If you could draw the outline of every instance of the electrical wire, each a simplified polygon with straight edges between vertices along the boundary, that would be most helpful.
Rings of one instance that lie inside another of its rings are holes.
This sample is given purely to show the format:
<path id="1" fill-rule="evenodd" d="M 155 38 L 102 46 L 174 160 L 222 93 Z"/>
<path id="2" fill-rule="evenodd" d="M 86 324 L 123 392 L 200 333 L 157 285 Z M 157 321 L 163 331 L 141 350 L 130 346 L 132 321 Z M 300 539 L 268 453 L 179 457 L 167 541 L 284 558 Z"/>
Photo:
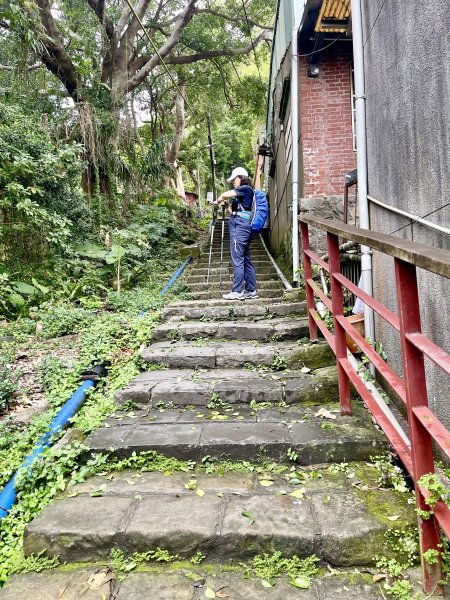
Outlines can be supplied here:
<path id="1" fill-rule="evenodd" d="M 342 33 L 341 35 L 326 46 L 320 49 L 304 54 L 298 54 L 295 56 L 300 57 L 307 57 L 324 51 L 342 39 L 346 34 Z"/>
<path id="2" fill-rule="evenodd" d="M 415 224 L 421 224 L 411 219 L 411 222 L 389 233 L 389 235 L 392 235 L 402 230 Z M 446 204 L 420 217 L 422 219 L 423 219 L 449 206 L 450 206 L 450 202 Z M 409 218 L 407 217 L 405 216 L 405 218 Z"/>
<path id="3" fill-rule="evenodd" d="M 365 42 L 363 46 L 364 49 L 369 40 L 373 30 L 384 7 L 386 2 L 386 0 L 383 0 L 383 2 L 375 19 L 370 29 L 367 37 Z"/>
<path id="4" fill-rule="evenodd" d="M 263 82 L 259 66 L 259 62 L 256 53 L 255 47 L 251 33 L 251 30 L 245 5 L 245 1 L 243 0 L 242 0 L 242 4 L 244 12 L 244 14 L 249 34 L 250 41 L 252 46 L 253 52 L 255 59 L 255 65 L 256 65 L 260 82 L 263 87 L 265 86 L 264 82 Z"/>

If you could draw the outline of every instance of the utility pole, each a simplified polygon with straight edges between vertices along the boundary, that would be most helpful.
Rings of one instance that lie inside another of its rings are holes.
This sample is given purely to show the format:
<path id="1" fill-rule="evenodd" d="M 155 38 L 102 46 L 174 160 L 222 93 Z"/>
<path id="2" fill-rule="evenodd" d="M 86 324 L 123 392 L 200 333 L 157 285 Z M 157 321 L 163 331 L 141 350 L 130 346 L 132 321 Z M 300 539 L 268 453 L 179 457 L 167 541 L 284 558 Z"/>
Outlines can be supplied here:
<path id="1" fill-rule="evenodd" d="M 197 154 L 197 183 L 198 203 L 198 207 L 199 217 L 203 219 L 203 215 L 201 201 L 201 193 L 200 172 L 200 161 L 198 153 Z"/>
<path id="2" fill-rule="evenodd" d="M 208 130 L 208 139 L 210 155 L 211 173 L 212 179 L 212 183 L 213 201 L 215 202 L 217 198 L 216 188 L 215 165 L 214 152 L 214 148 L 211 129 L 211 116 L 209 112 L 207 116 Z"/>

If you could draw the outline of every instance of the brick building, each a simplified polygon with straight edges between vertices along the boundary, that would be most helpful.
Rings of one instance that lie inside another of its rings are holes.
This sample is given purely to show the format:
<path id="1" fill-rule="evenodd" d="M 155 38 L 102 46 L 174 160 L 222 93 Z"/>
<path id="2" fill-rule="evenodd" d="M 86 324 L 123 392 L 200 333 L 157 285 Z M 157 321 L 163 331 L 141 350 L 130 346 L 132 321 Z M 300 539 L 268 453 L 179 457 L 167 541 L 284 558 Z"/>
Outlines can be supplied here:
<path id="1" fill-rule="evenodd" d="M 352 81 L 352 40 L 347 30 L 351 1 L 307 0 L 303 9 L 292 2 L 280 0 L 278 4 L 273 52 L 271 62 L 271 76 L 266 130 L 274 155 L 265 160 L 265 184 L 270 199 L 270 243 L 275 255 L 284 255 L 287 264 L 291 262 L 292 220 L 292 109 L 292 31 L 296 30 L 298 49 L 298 140 L 298 193 L 300 210 L 318 212 L 323 216 L 342 218 L 343 212 L 344 173 L 353 170 L 356 166 L 353 120 Z"/>

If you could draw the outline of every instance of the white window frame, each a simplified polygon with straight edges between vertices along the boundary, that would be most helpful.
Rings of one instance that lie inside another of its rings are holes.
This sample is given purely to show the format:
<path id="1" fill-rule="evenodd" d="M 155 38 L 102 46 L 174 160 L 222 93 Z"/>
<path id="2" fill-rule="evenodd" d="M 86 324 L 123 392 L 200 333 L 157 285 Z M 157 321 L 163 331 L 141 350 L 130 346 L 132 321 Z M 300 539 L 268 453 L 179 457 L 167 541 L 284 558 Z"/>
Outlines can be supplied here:
<path id="1" fill-rule="evenodd" d="M 286 169 L 286 173 L 288 173 L 291 167 L 292 161 L 292 136 L 291 117 L 291 113 L 289 110 L 287 122 L 284 129 L 285 141 L 285 149 Z"/>

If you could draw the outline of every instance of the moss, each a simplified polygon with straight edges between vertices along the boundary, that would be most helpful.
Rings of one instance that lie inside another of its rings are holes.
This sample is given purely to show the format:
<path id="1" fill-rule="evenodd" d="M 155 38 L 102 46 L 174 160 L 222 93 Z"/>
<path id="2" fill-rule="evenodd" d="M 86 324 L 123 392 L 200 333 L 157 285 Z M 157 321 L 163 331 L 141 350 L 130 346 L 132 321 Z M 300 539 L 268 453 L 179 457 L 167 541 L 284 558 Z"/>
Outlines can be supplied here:
<path id="1" fill-rule="evenodd" d="M 370 488 L 378 486 L 378 479 L 379 473 L 377 469 L 372 465 L 365 463 L 356 463 L 352 465 L 355 471 L 356 478 L 361 482 L 362 486 L 366 486 Z"/>
<path id="2" fill-rule="evenodd" d="M 323 343 L 319 344 L 309 344 L 304 346 L 299 345 L 297 350 L 289 354 L 288 361 L 288 368 L 300 368 L 305 365 L 313 370 L 329 366 L 335 364 L 335 358 L 332 350 L 327 344 Z"/>
<path id="3" fill-rule="evenodd" d="M 357 490 L 357 494 L 367 507 L 369 514 L 379 522 L 385 525 L 389 528 L 399 529 L 416 524 L 416 519 L 413 506 L 406 503 L 409 496 L 395 491 L 396 490 L 380 491 L 365 491 Z M 394 516 L 400 516 L 394 521 L 388 518 Z"/>

